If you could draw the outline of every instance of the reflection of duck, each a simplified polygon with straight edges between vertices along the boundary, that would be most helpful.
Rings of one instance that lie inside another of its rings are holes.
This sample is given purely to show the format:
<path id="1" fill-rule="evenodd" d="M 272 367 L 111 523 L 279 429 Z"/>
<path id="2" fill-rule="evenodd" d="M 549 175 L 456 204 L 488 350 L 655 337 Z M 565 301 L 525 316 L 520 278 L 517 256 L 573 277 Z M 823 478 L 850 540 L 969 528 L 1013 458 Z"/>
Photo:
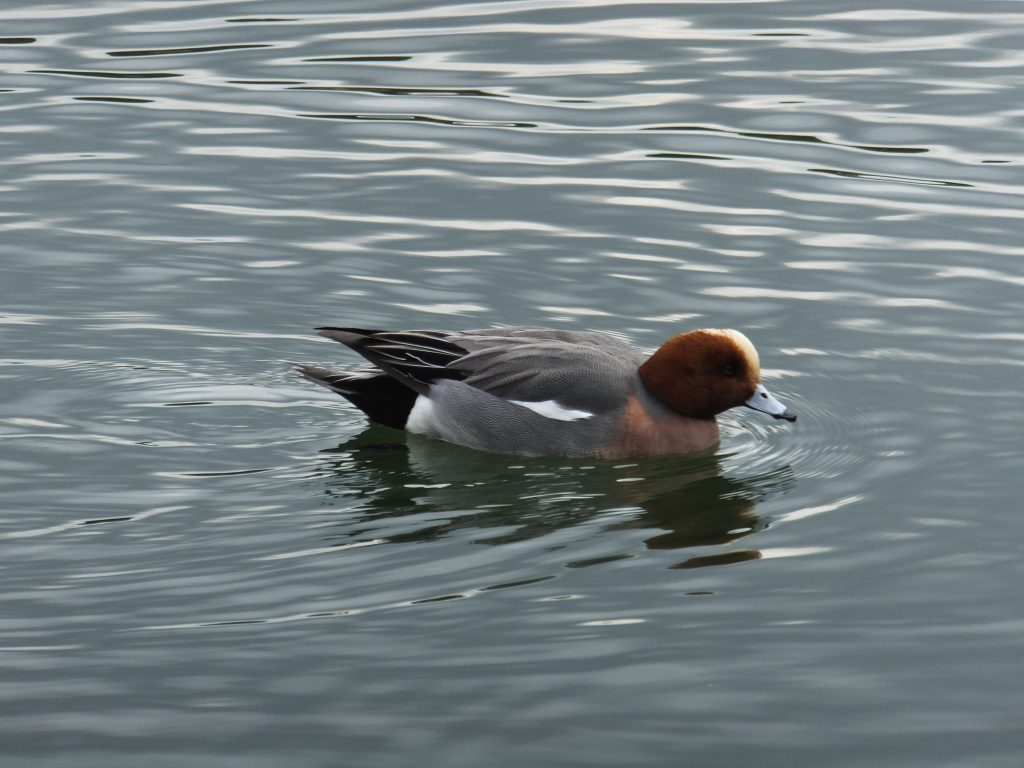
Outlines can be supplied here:
<path id="1" fill-rule="evenodd" d="M 674 336 L 649 357 L 622 340 L 604 333 L 525 328 L 504 328 L 464 332 L 408 331 L 392 332 L 347 328 L 320 328 L 321 334 L 348 346 L 372 362 L 372 368 L 340 374 L 313 367 L 300 367 L 301 374 L 347 398 L 376 422 L 490 452 L 522 455 L 621 458 L 695 452 L 712 448 L 719 440 L 716 414 L 743 405 L 793 422 L 796 418 L 761 385 L 759 356 L 747 337 L 734 330 L 697 330 Z"/>
<path id="2" fill-rule="evenodd" d="M 475 540 L 480 543 L 499 544 L 533 539 L 614 513 L 620 518 L 628 513 L 628 519 L 605 526 L 602 530 L 651 529 L 663 531 L 644 542 L 652 550 L 726 545 L 766 526 L 756 513 L 756 503 L 770 493 L 786 490 L 793 483 L 788 467 L 744 480 L 722 476 L 717 458 L 709 453 L 682 458 L 652 458 L 619 465 L 575 459 L 511 459 L 410 437 L 406 443 L 388 442 L 389 432 L 373 427 L 323 454 L 339 482 L 329 479 L 326 492 L 357 502 L 353 510 L 356 517 L 345 525 L 344 538 L 376 538 L 394 542 L 430 541 L 464 530 L 491 531 Z M 759 557 L 755 550 L 732 551 L 691 558 L 675 567 L 718 564 Z"/>
<path id="3" fill-rule="evenodd" d="M 770 478 L 763 477 L 744 481 L 718 475 L 700 477 L 680 488 L 651 493 L 641 504 L 643 511 L 637 518 L 624 524 L 620 528 L 662 529 L 666 532 L 647 539 L 644 544 L 651 549 L 669 549 L 725 545 L 766 527 L 767 522 L 756 514 L 756 502 L 767 492 L 757 488 Z M 760 558 L 758 550 L 730 550 L 688 559 L 674 567 L 685 568 L 729 563 Z"/>

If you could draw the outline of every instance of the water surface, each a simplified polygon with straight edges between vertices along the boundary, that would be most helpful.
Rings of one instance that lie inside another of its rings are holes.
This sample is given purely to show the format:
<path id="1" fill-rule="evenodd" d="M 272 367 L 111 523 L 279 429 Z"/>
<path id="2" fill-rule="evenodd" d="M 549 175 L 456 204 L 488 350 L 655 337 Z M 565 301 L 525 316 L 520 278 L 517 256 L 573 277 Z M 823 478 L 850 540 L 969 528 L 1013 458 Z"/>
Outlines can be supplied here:
<path id="1" fill-rule="evenodd" d="M 7 592 L 0 618 L 0 754 L 5 765 L 400 766 L 738 765 L 1015 766 L 1021 753 L 1020 465 L 1022 340 L 1021 9 L 1015 2 L 910 0 L 893 9 L 830 1 L 367 3 L 189 1 L 0 7 L 0 493 L 0 564 Z M 614 331 L 649 349 L 688 327 L 740 327 L 759 347 L 769 388 L 801 415 L 791 426 L 748 412 L 727 413 L 715 455 L 616 463 L 490 456 L 367 425 L 347 403 L 298 379 L 293 364 L 353 365 L 354 356 L 309 331 L 320 324 L 408 328 L 533 324 Z"/>

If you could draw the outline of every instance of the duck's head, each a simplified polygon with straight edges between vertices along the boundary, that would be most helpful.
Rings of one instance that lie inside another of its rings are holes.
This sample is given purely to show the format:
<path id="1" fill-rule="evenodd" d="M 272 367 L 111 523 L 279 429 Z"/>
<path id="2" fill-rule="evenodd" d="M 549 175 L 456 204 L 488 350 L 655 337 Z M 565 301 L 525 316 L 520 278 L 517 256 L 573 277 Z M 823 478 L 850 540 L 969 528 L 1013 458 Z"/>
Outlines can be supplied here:
<path id="1" fill-rule="evenodd" d="M 699 329 L 675 336 L 660 347 L 639 369 L 640 378 L 650 393 L 679 414 L 698 419 L 712 419 L 718 414 L 732 407 L 745 406 L 791 422 L 797 418 L 761 384 L 760 360 L 757 351 L 745 335 L 733 329 Z"/>

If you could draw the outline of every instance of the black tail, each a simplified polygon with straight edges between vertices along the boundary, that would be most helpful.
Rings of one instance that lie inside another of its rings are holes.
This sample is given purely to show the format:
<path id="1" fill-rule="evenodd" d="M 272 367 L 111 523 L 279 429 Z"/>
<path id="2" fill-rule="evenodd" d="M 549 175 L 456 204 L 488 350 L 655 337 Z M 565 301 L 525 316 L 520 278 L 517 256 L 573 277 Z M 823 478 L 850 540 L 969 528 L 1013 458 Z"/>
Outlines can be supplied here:
<path id="1" fill-rule="evenodd" d="M 297 371 L 310 381 L 325 387 L 346 398 L 367 415 L 370 420 L 388 427 L 404 429 L 410 412 L 419 394 L 381 371 L 366 371 L 354 373 L 337 373 L 313 366 L 298 366 Z"/>

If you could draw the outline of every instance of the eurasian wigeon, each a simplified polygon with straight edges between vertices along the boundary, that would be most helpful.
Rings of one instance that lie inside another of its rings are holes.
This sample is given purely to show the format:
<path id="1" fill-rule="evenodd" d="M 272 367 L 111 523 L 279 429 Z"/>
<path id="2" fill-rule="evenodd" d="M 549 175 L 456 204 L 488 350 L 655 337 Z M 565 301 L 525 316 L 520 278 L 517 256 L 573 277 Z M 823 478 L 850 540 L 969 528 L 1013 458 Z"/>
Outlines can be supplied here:
<path id="1" fill-rule="evenodd" d="M 309 365 L 298 368 L 305 377 L 347 398 L 374 422 L 489 452 L 525 455 L 622 458 L 700 451 L 716 446 L 720 437 L 715 415 L 741 404 L 789 422 L 797 418 L 761 385 L 759 355 L 745 335 L 732 329 L 699 329 L 673 336 L 650 357 L 617 337 L 598 332 L 515 327 L 470 331 L 392 331 L 323 327 L 318 332 L 353 349 L 373 364 L 351 372 L 337 373 Z"/>

